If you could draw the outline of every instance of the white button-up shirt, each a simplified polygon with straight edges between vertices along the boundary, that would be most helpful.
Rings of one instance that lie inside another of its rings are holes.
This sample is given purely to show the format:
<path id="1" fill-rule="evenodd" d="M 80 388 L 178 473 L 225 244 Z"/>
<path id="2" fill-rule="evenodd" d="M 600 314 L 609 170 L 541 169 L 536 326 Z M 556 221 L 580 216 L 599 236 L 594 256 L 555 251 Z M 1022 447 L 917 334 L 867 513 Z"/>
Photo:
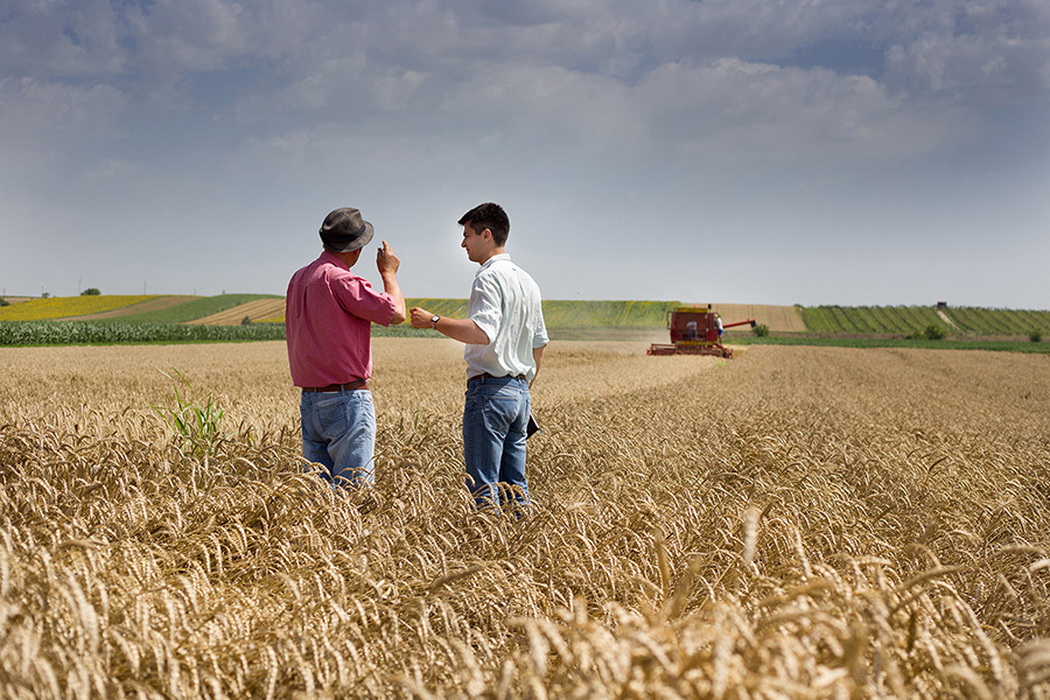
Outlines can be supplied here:
<path id="1" fill-rule="evenodd" d="M 524 375 L 530 382 L 537 372 L 532 350 L 545 346 L 549 341 L 542 313 L 540 289 L 531 276 L 511 261 L 509 254 L 503 253 L 489 258 L 477 271 L 471 290 L 468 307 L 468 316 L 490 338 L 488 345 L 467 344 L 464 352 L 468 378 L 485 373 L 497 376 L 511 376 Z"/>

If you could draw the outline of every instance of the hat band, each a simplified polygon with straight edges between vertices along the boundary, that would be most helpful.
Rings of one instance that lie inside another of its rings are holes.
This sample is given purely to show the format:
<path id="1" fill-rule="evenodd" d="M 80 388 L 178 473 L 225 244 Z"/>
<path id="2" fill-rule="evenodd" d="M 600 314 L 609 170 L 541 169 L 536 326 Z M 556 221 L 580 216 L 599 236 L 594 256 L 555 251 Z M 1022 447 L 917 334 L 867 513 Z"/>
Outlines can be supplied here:
<path id="1" fill-rule="evenodd" d="M 322 242 L 328 247 L 339 252 L 347 252 L 344 249 L 360 241 L 363 230 L 353 235 L 334 235 L 330 233 L 321 233 Z"/>

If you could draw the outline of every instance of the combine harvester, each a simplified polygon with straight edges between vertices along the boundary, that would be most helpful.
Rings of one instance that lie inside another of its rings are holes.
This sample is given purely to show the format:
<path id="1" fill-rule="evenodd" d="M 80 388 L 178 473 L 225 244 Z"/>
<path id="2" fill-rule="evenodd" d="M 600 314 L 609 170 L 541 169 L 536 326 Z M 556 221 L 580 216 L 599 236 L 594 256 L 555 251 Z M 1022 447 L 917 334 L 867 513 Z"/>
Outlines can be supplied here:
<path id="1" fill-rule="evenodd" d="M 710 303 L 705 310 L 695 307 L 682 307 L 669 311 L 667 325 L 670 331 L 671 344 L 652 344 L 646 354 L 652 355 L 672 355 L 679 354 L 712 355 L 728 358 L 732 358 L 732 349 L 723 346 L 720 339 L 718 314 L 712 311 Z M 722 329 L 750 324 L 753 329 L 757 323 L 753 318 L 743 321 L 722 324 Z"/>

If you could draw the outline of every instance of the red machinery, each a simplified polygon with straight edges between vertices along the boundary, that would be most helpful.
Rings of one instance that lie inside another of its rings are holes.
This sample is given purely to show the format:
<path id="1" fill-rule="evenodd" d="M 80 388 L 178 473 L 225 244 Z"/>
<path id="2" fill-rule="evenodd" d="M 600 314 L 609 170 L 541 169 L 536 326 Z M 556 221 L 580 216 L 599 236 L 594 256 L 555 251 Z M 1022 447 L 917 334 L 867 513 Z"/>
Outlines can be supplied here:
<path id="1" fill-rule="evenodd" d="M 718 314 L 711 310 L 711 305 L 707 305 L 707 310 L 695 307 L 680 307 L 668 312 L 668 327 L 670 331 L 671 344 L 652 344 L 647 354 L 654 355 L 694 354 L 701 355 L 714 355 L 728 358 L 732 358 L 732 349 L 723 346 L 720 339 Z M 743 321 L 722 324 L 722 328 L 727 328 L 745 325 L 756 326 L 754 318 Z"/>

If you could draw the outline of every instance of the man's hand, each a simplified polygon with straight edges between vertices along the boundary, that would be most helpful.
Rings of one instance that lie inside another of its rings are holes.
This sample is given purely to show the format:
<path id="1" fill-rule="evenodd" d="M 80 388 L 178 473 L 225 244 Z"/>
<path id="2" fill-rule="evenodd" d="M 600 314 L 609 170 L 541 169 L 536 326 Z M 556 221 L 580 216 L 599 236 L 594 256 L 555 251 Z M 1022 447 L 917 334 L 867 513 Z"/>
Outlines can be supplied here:
<path id="1" fill-rule="evenodd" d="M 416 328 L 431 328 L 432 326 L 431 319 L 433 315 L 430 311 L 417 307 L 413 307 L 410 311 L 411 325 Z"/>
<path id="2" fill-rule="evenodd" d="M 395 274 L 399 268 L 400 260 L 394 253 L 388 242 L 384 240 L 381 247 L 377 250 L 377 267 L 380 275 Z"/>

